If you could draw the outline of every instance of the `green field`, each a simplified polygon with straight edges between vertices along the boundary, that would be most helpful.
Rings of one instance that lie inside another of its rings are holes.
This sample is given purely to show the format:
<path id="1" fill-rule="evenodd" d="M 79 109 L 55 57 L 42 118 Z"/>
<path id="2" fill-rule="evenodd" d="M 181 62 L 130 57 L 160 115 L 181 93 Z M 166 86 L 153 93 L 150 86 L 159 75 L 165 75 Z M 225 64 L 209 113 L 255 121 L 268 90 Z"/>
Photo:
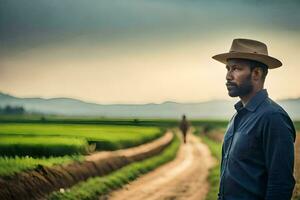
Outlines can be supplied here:
<path id="1" fill-rule="evenodd" d="M 11 175 L 18 172 L 29 169 L 33 169 L 39 165 L 44 165 L 48 166 L 82 159 L 82 155 L 89 154 L 96 146 L 96 150 L 114 150 L 126 148 L 142 144 L 150 141 L 161 136 L 164 132 L 160 128 L 154 127 L 131 126 L 127 125 L 118 126 L 108 125 L 74 124 L 56 124 L 24 123 L 0 123 L 0 176 L 4 176 Z"/>
<path id="2" fill-rule="evenodd" d="M 124 126 L 122 125 L 139 126 L 144 126 L 142 127 L 149 126 L 162 127 L 166 128 L 178 126 L 180 119 L 160 119 L 150 118 L 146 119 L 142 118 L 141 119 L 137 118 L 113 118 L 87 117 L 78 117 L 49 115 L 43 116 L 45 115 L 29 114 L 24 115 L 0 115 L 0 123 L 20 123 L 51 124 L 78 124 L 103 125 Z M 203 119 L 199 120 L 190 120 L 191 124 L 195 126 L 203 126 L 203 125 L 215 127 L 226 127 L 228 122 L 227 120 L 222 120 L 218 119 L 214 120 L 208 119 Z"/>
<path id="3" fill-rule="evenodd" d="M 10 176 L 25 170 L 30 170 L 44 166 L 49 166 L 83 160 L 85 155 L 95 150 L 112 150 L 121 149 L 134 146 L 148 142 L 162 135 L 167 128 L 178 126 L 178 120 L 172 119 L 167 119 L 163 120 L 157 119 L 116 119 L 76 118 L 65 118 L 53 117 L 41 118 L 37 117 L 33 118 L 8 118 L 2 121 L 0 115 L 0 177 Z M 76 185 L 63 194 L 58 192 L 50 196 L 54 199 L 76 199 L 77 197 L 91 199 L 95 198 L 113 189 L 120 187 L 144 173 L 169 160 L 174 158 L 175 154 L 178 144 L 173 144 L 167 149 L 171 148 L 167 156 L 163 153 L 147 160 L 132 164 L 105 177 L 100 177 L 94 178 Z M 209 147 L 213 155 L 218 161 L 217 165 L 211 170 L 209 176 L 210 190 L 207 196 L 207 200 L 215 199 L 218 191 L 221 149 L 221 142 L 212 137 L 214 132 L 224 132 L 228 122 L 224 120 L 191 120 L 193 126 L 197 127 L 197 133 L 206 131 L 206 136 L 202 133 L 202 139 Z M 300 130 L 300 122 L 294 122 L 297 129 Z"/>
<path id="4" fill-rule="evenodd" d="M 51 124 L 83 124 L 106 125 L 110 125 L 117 126 L 121 125 L 141 126 L 170 127 L 178 126 L 179 120 L 181 119 L 163 119 L 147 118 L 149 119 L 141 118 L 142 119 L 136 118 L 115 118 L 93 117 L 83 117 L 77 116 L 79 117 L 48 115 L 26 114 L 24 115 L 0 115 L 0 123 L 20 123 Z M 190 119 L 191 124 L 198 127 L 201 126 L 206 126 L 210 128 L 226 128 L 228 123 L 228 119 Z M 298 131 L 300 128 L 300 120 L 294 122 L 295 126 Z"/>
<path id="5" fill-rule="evenodd" d="M 0 156 L 23 156 L 42 157 L 59 156 L 79 154 L 86 154 L 93 150 L 88 144 L 86 139 L 82 138 L 76 138 L 53 136 L 23 136 L 17 135 L 19 136 L 0 136 Z"/>
<path id="6" fill-rule="evenodd" d="M 0 138 L 6 139 L 9 136 L 15 136 L 32 137 L 32 145 L 36 147 L 37 143 L 33 141 L 41 137 L 45 138 L 46 136 L 49 138 L 51 137 L 56 138 L 60 137 L 69 138 L 75 143 L 80 143 L 79 140 L 86 140 L 90 144 L 95 144 L 97 150 L 113 150 L 125 148 L 135 146 L 152 140 L 162 135 L 163 133 L 160 129 L 155 127 L 127 126 L 98 125 L 72 124 L 46 124 L 12 123 L 0 123 Z M 51 146 L 51 138 L 49 141 L 49 149 Z M 0 148 L 1 150 L 1 145 L 5 145 L 5 143 L 0 143 Z M 47 139 L 42 142 L 46 145 Z M 64 141 L 69 144 L 67 140 Z M 27 147 L 29 144 L 27 142 Z M 62 144 L 63 142 L 59 143 Z"/>

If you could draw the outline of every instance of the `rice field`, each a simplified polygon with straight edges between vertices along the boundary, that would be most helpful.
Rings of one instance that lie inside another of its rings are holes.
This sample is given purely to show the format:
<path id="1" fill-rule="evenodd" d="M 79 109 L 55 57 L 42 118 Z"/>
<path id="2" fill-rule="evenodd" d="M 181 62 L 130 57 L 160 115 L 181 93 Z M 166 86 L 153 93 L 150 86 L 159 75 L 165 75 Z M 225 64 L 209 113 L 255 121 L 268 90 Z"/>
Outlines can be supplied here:
<path id="1" fill-rule="evenodd" d="M 163 131 L 157 126 L 142 125 L 143 121 L 139 121 L 139 126 L 128 125 L 124 124 L 120 125 L 108 124 L 110 125 L 98 124 L 38 123 L 0 123 L 0 177 L 12 176 L 16 173 L 37 168 L 40 166 L 50 166 L 83 160 L 85 155 L 91 153 L 92 151 L 115 150 L 134 146 L 148 142 L 162 135 Z M 206 135 L 202 138 L 205 143 L 207 143 L 216 159 L 220 161 L 220 158 L 222 134 L 227 123 L 222 121 L 212 121 L 206 124 L 207 121 L 201 121 L 197 120 L 193 125 L 199 125 L 198 132 L 203 132 L 204 128 L 208 129 Z M 96 196 L 110 190 L 107 186 L 106 179 L 102 179 L 95 179 L 97 184 L 101 183 L 104 189 L 100 189 L 93 185 L 93 181 L 83 182 L 82 185 L 74 187 L 68 195 L 75 195 L 77 190 L 82 194 L 87 191 Z M 295 145 L 296 156 L 295 171 L 296 185 L 293 200 L 300 200 L 300 138 L 298 133 Z M 215 199 L 218 191 L 220 162 L 210 171 L 209 181 L 211 185 L 211 189 L 207 197 L 208 200 Z M 67 196 L 58 193 L 54 193 L 54 199 Z M 169 121 L 165 122 L 155 121 L 151 121 L 151 123 L 172 123 Z M 120 186 L 112 186 L 118 188 L 129 180 L 124 180 Z M 300 123 L 296 122 L 295 124 L 299 131 Z M 125 173 L 121 171 L 115 174 Z M 139 169 L 135 173 L 139 174 Z M 111 180 L 116 180 L 113 176 Z"/>
<path id="2" fill-rule="evenodd" d="M 87 141 L 83 138 L 77 138 L 57 137 L 53 137 L 43 136 L 39 137 L 9 136 L 0 136 L 0 156 L 20 156 L 43 157 L 60 156 L 69 155 L 82 154 L 86 154 L 93 150 L 92 146 L 88 145 Z"/>
<path id="3" fill-rule="evenodd" d="M 50 165 L 60 164 L 74 160 L 81 160 L 83 156 L 90 153 L 95 150 L 101 151 L 104 150 L 115 150 L 139 145 L 150 141 L 162 135 L 163 131 L 156 127 L 128 126 L 99 125 L 79 124 L 50 124 L 28 123 L 0 123 L 0 176 L 7 176 L 28 169 L 33 169 L 41 165 L 52 166 Z"/>
<path id="4" fill-rule="evenodd" d="M 88 144 L 96 144 L 96 150 L 114 150 L 138 145 L 154 139 L 162 135 L 162 131 L 156 127 L 117 126 L 95 125 L 69 124 L 39 124 L 5 123 L 0 125 L 0 140 L 13 136 L 17 139 L 17 136 L 22 136 L 25 142 L 27 136 L 32 138 L 32 144 L 37 146 L 37 142 L 33 142 L 39 138 L 45 145 L 47 142 L 47 138 L 44 137 L 48 136 L 49 146 L 54 145 L 53 141 L 57 140 L 57 144 L 62 144 L 64 143 L 69 144 L 71 143 L 66 141 L 69 139 L 73 141 L 74 146 L 80 143 L 82 145 L 85 143 L 81 141 L 85 139 Z M 10 143 L 17 142 L 14 138 Z M 30 142 L 26 142 L 27 146 L 29 146 Z M 0 145 L 4 146 L 4 143 L 0 143 Z M 4 141 L 9 142 L 7 139 Z M 71 147 L 73 145 L 68 145 Z"/>

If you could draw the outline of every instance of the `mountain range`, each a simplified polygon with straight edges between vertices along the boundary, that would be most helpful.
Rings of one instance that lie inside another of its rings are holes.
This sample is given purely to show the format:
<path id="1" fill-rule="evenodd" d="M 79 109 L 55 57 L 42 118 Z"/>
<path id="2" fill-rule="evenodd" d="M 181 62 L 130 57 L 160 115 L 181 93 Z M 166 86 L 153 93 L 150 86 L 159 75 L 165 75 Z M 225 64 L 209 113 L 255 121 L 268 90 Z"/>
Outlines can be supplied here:
<path id="1" fill-rule="evenodd" d="M 217 100 L 195 103 L 182 103 L 170 102 L 170 101 L 158 104 L 151 103 L 147 104 L 100 104 L 85 102 L 80 100 L 69 98 L 51 98 L 47 99 L 43 98 L 21 98 L 0 92 L 0 107 L 4 107 L 8 105 L 13 106 L 23 106 L 27 112 L 45 114 L 63 115 L 72 116 L 87 116 L 112 117 L 121 117 L 150 118 L 179 118 L 183 114 L 187 115 L 190 118 L 225 119 L 229 119 L 233 115 L 235 111 L 233 107 L 235 101 L 221 100 Z M 288 112 L 293 120 L 300 119 L 300 98 L 294 99 L 286 99 L 278 100 L 277 103 L 279 104 Z"/>

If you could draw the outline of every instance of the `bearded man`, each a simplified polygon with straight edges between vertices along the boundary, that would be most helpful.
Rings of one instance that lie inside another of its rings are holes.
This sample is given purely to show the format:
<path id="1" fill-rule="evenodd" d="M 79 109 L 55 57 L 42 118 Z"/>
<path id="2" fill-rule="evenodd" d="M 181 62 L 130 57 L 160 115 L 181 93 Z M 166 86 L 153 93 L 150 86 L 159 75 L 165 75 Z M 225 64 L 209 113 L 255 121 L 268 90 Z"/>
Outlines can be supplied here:
<path id="1" fill-rule="evenodd" d="M 268 97 L 267 91 L 264 87 L 264 82 L 269 70 L 283 66 L 279 60 L 268 55 L 267 46 L 263 43 L 258 41 L 246 39 L 234 39 L 229 53 L 218 54 L 212 58 L 225 64 L 227 69 L 226 80 L 226 84 L 229 96 L 234 97 L 239 97 L 241 100 L 234 105 L 236 112 L 230 121 L 225 134 L 222 149 L 222 154 L 220 183 L 218 199 L 221 200 L 287 200 L 291 199 L 292 194 L 295 182 L 293 175 L 294 165 L 294 144 L 296 136 L 293 123 L 285 110 Z"/>

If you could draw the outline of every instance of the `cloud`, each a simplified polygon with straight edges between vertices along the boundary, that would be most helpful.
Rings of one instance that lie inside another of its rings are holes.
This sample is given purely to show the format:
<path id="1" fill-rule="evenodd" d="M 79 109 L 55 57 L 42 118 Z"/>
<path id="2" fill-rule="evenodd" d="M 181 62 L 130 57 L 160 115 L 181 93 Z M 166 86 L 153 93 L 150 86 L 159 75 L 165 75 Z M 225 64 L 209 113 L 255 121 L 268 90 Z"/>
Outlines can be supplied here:
<path id="1" fill-rule="evenodd" d="M 17 0 L 5 0 L 1 2 L 0 15 L 0 39 L 2 51 L 9 50 L 25 50 L 32 47 L 50 44 L 59 44 L 63 41 L 79 38 L 84 41 L 108 42 L 130 38 L 141 38 L 147 40 L 162 40 L 169 37 L 180 37 L 184 34 L 207 35 L 213 32 L 220 32 L 231 29 L 238 30 L 247 28 L 250 30 L 254 28 L 277 30 L 285 29 L 295 31 L 300 31 L 300 16 L 298 9 L 300 4 L 295 0 L 283 1 L 278 1 L 259 0 L 249 2 L 245 0 L 234 0 L 226 1 L 216 0 L 212 1 L 178 0 L 173 1 L 167 0 L 116 0 L 112 1 L 106 0 L 92 0 L 88 1 L 76 0 L 31 0 L 24 2 Z"/>

